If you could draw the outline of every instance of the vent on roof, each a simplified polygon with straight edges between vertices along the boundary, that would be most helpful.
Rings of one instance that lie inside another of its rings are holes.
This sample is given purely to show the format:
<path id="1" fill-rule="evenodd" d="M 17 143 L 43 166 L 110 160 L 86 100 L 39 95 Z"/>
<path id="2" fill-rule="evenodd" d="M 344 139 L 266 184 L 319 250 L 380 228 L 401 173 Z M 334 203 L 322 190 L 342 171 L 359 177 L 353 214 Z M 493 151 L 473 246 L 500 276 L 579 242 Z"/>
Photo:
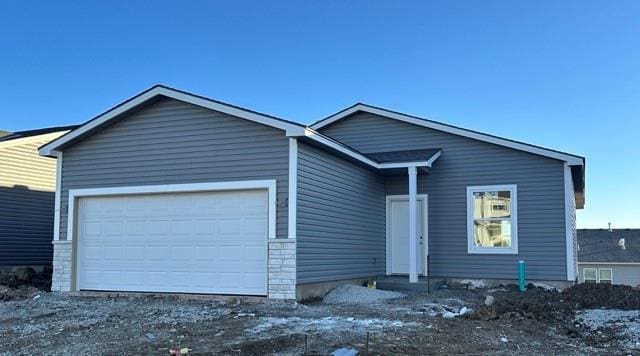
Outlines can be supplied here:
<path id="1" fill-rule="evenodd" d="M 618 242 L 618 244 L 621 248 L 622 250 L 626 250 L 625 240 L 624 238 L 620 238 Z"/>
<path id="2" fill-rule="evenodd" d="M 611 232 L 612 232 L 611 222 L 609 222 L 608 225 L 608 231 Z"/>

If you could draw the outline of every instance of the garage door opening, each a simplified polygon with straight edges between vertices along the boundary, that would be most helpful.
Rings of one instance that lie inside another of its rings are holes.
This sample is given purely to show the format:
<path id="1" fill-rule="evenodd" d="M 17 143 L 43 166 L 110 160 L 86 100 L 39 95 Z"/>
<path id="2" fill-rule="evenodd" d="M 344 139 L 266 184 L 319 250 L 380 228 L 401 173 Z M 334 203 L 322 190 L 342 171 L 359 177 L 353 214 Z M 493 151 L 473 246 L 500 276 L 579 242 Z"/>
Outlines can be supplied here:
<path id="1" fill-rule="evenodd" d="M 76 232 L 77 238 L 77 289 L 107 291 L 198 293 L 249 295 L 267 295 L 267 243 L 269 232 L 269 195 L 267 189 L 257 190 L 244 190 L 80 197 L 77 198 Z"/>

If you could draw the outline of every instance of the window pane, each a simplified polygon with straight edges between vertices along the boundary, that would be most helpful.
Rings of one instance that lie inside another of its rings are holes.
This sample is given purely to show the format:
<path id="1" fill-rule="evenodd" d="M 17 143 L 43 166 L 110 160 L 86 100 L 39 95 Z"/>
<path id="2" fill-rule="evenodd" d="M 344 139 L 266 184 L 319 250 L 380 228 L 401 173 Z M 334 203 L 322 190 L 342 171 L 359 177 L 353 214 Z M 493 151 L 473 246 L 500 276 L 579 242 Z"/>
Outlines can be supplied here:
<path id="1" fill-rule="evenodd" d="M 474 219 L 495 218 L 511 218 L 511 191 L 489 191 L 487 192 L 473 192 L 474 208 Z"/>
<path id="2" fill-rule="evenodd" d="M 600 269 L 599 272 L 599 277 L 602 283 L 602 280 L 606 280 L 611 281 L 612 277 L 612 273 L 611 269 Z"/>
<path id="3" fill-rule="evenodd" d="M 511 248 L 511 224 L 510 220 L 474 220 L 474 242 L 476 247 L 500 247 Z"/>
<path id="4" fill-rule="evenodd" d="M 597 273 L 596 269 L 592 268 L 585 268 L 584 270 L 583 268 L 584 280 L 586 282 L 595 282 L 597 278 L 596 272 Z"/>

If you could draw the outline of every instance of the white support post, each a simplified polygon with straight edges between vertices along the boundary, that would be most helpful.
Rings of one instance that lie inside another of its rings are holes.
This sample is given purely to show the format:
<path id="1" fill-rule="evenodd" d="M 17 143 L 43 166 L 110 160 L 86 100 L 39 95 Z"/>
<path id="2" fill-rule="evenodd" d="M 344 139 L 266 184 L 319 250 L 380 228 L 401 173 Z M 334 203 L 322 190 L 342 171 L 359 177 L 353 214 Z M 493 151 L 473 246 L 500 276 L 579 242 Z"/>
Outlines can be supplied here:
<path id="1" fill-rule="evenodd" d="M 410 279 L 410 283 L 418 283 L 417 248 L 418 241 L 417 232 L 417 172 L 416 167 L 408 167 L 409 185 L 409 250 L 410 274 L 409 272 Z"/>

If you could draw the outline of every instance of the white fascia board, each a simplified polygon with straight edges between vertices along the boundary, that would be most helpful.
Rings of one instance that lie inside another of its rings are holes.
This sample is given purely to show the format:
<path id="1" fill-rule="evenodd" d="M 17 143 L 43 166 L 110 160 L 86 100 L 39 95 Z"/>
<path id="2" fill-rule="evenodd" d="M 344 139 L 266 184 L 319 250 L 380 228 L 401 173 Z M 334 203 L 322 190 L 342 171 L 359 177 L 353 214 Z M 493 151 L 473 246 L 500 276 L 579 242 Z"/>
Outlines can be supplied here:
<path id="1" fill-rule="evenodd" d="M 136 186 L 97 188 L 74 189 L 69 190 L 68 207 L 68 222 L 67 240 L 73 240 L 75 233 L 76 203 L 77 198 L 84 197 L 90 197 L 147 194 L 170 193 L 186 193 L 252 189 L 267 189 L 268 193 L 268 234 L 270 239 L 276 238 L 276 192 L 276 180 L 254 180 L 250 181 L 241 181 L 198 183 L 158 185 Z"/>
<path id="2" fill-rule="evenodd" d="M 314 130 L 320 129 L 354 113 L 361 111 L 405 122 L 449 133 L 482 141 L 514 149 L 564 161 L 571 165 L 584 165 L 583 158 L 559 152 L 501 138 L 490 135 L 455 127 L 432 121 L 425 120 L 398 113 L 361 104 L 358 104 L 348 109 L 340 112 L 310 126 Z"/>
<path id="3" fill-rule="evenodd" d="M 0 148 L 4 148 L 19 145 L 31 143 L 35 142 L 48 141 L 54 140 L 59 137 L 70 131 L 65 129 L 65 131 L 61 131 L 50 133 L 20 138 L 18 138 L 0 142 Z"/>
<path id="4" fill-rule="evenodd" d="M 440 156 L 442 152 L 440 150 L 427 161 L 407 162 L 379 163 L 374 161 L 362 154 L 348 148 L 329 139 L 323 135 L 312 130 L 306 129 L 304 132 L 304 136 L 353 158 L 372 167 L 379 169 L 399 168 L 418 167 L 430 167 Z"/>
<path id="5" fill-rule="evenodd" d="M 158 86 L 152 88 L 95 118 L 64 136 L 42 147 L 39 151 L 40 155 L 48 156 L 55 155 L 55 149 L 68 142 L 120 115 L 158 96 L 165 96 L 177 100 L 251 121 L 284 130 L 287 136 L 299 136 L 303 134 L 304 128 L 303 126 L 290 123 L 264 115 L 225 104 L 187 93 L 165 87 Z"/>

